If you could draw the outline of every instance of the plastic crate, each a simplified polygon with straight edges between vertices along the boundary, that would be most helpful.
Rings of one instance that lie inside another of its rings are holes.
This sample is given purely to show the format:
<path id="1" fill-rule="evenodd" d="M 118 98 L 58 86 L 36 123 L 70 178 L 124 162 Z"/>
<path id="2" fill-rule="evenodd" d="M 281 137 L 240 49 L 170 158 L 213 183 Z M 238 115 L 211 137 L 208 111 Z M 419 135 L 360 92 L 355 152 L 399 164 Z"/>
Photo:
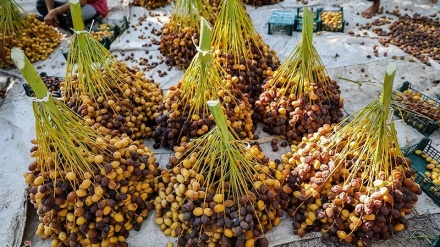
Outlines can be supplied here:
<path id="1" fill-rule="evenodd" d="M 109 35 L 104 37 L 99 41 L 108 49 L 110 49 L 110 46 L 113 41 L 129 27 L 129 25 L 128 21 L 126 17 L 123 17 L 123 19 L 110 19 L 105 21 L 101 18 L 97 18 L 93 25 L 89 30 L 96 31 L 109 31 L 112 33 Z M 101 28 L 101 25 L 108 25 L 108 28 Z"/>
<path id="2" fill-rule="evenodd" d="M 397 109 L 395 109 L 394 112 L 395 115 L 401 118 L 408 124 L 416 129 L 421 133 L 427 136 L 433 133 L 439 126 L 439 122 L 420 117 L 415 114 L 410 112 Z M 411 88 L 411 83 L 407 81 L 403 83 L 403 84 L 399 90 L 400 92 L 404 92 L 406 90 L 410 89 L 417 93 L 419 93 L 422 95 L 422 99 L 427 100 L 431 100 L 439 107 L 440 107 L 440 103 L 434 99 L 431 98 L 423 94 L 418 91 Z"/>
<path id="3" fill-rule="evenodd" d="M 435 160 L 440 161 L 440 152 L 433 148 L 431 144 L 433 141 L 425 137 L 419 143 L 408 148 L 405 153 L 405 156 L 411 159 L 412 163 L 412 167 L 416 172 L 416 176 L 415 181 L 420 185 L 422 189 L 436 204 L 440 206 L 440 186 L 433 183 L 433 181 L 424 174 L 427 170 L 426 166 L 428 163 L 424 158 L 418 155 L 413 152 L 417 150 L 422 150 L 426 154 L 433 158 Z"/>
<path id="4" fill-rule="evenodd" d="M 25 92 L 25 94 L 29 97 L 36 97 L 35 93 L 29 84 L 25 83 L 22 83 L 22 87 L 24 88 Z"/>
<path id="5" fill-rule="evenodd" d="M 321 10 L 319 14 L 320 14 L 321 23 L 320 28 L 321 26 L 321 31 L 340 32 L 344 33 L 344 30 L 346 22 L 344 19 L 343 7 L 338 7 L 340 8 L 335 7 L 333 8 L 325 8 Z M 324 23 L 322 16 L 322 15 L 327 12 L 341 12 L 342 16 L 342 18 L 341 23 L 330 25 L 332 24 L 328 24 Z"/>
<path id="6" fill-rule="evenodd" d="M 436 239 L 434 239 L 430 246 L 431 247 L 440 247 L 440 236 L 437 236 Z"/>
<path id="7" fill-rule="evenodd" d="M 295 18 L 294 30 L 299 32 L 302 31 L 303 21 L 303 9 L 301 8 L 297 8 L 297 14 Z M 314 23 L 313 32 L 316 32 L 321 31 L 321 24 L 320 13 L 322 9 L 323 8 L 319 8 L 317 9 L 312 11 L 312 12 L 314 15 Z"/>
<path id="8" fill-rule="evenodd" d="M 274 10 L 268 22 L 268 34 L 283 32 L 287 33 L 290 37 L 291 36 L 294 29 L 295 19 L 295 13 L 291 11 L 288 11 Z"/>

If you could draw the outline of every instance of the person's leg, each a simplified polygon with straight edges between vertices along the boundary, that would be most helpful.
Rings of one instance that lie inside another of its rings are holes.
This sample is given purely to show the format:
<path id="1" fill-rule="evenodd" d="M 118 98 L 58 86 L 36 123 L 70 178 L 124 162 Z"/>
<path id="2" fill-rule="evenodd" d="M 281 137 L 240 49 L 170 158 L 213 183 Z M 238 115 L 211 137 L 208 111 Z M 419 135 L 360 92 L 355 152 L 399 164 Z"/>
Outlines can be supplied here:
<path id="1" fill-rule="evenodd" d="M 45 1 L 46 0 L 37 0 L 36 4 L 36 8 L 37 10 L 43 17 L 47 15 L 48 13 L 47 7 Z M 54 8 L 58 7 L 64 4 L 65 4 L 65 2 L 59 1 L 55 1 L 54 4 Z"/>
<path id="2" fill-rule="evenodd" d="M 45 16 L 48 14 L 47 6 L 46 5 L 45 0 L 37 0 L 36 4 L 36 8 L 37 10 L 40 14 L 40 15 L 44 17 Z"/>
<path id="3" fill-rule="evenodd" d="M 95 7 L 94 7 L 91 5 L 87 4 L 83 6 L 82 9 L 83 18 L 84 22 L 87 22 L 92 19 L 98 16 L 99 14 Z"/>
<path id="4" fill-rule="evenodd" d="M 84 23 L 86 23 L 92 19 L 97 17 L 99 14 L 96 9 L 92 6 L 88 4 L 86 4 L 81 8 L 82 12 L 82 15 Z M 67 22 L 68 27 L 73 27 L 73 25 L 70 11 L 69 11 L 66 16 Z"/>
<path id="5" fill-rule="evenodd" d="M 47 7 L 45 1 L 46 0 L 37 0 L 36 6 L 37 10 L 42 17 L 36 17 L 42 20 L 39 21 L 43 21 L 43 19 L 48 13 Z M 58 7 L 66 3 L 65 2 L 57 1 L 54 2 L 54 3 L 54 8 Z M 65 18 L 63 15 L 59 15 L 58 18 L 60 22 L 64 21 L 65 23 Z"/>
<path id="6" fill-rule="evenodd" d="M 380 0 L 374 0 L 372 5 L 369 8 L 362 12 L 362 16 L 366 17 L 370 17 L 375 14 L 378 13 L 380 6 Z"/>

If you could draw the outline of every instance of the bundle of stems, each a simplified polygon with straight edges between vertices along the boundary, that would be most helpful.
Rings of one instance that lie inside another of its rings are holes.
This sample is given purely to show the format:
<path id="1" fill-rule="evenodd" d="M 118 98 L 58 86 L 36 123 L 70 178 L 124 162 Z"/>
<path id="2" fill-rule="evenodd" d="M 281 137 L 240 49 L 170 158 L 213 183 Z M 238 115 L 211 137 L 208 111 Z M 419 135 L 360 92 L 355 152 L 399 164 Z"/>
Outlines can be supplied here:
<path id="1" fill-rule="evenodd" d="M 245 10 L 241 0 L 224 0 L 222 6 L 214 27 L 212 45 L 214 57 L 219 60 L 221 65 L 229 75 L 239 78 L 238 84 L 242 93 L 247 93 L 252 105 L 261 93 L 261 86 L 265 78 L 272 73 L 279 65 L 279 61 L 275 53 L 262 39 L 254 27 L 250 18 Z"/>
<path id="2" fill-rule="evenodd" d="M 22 14 L 25 11 L 13 0 L 0 0 L 0 32 L 1 36 L 0 37 L 3 42 L 5 41 L 5 36 L 19 35 L 25 24 L 26 26 L 26 17 Z"/>
<path id="3" fill-rule="evenodd" d="M 33 105 L 36 122 L 36 136 L 35 145 L 31 150 L 31 155 L 37 159 L 29 165 L 29 172 L 25 173 L 25 181 L 28 186 L 26 191 L 38 214 L 40 222 L 36 234 L 44 239 L 52 238 L 51 246 L 109 246 L 113 244 L 117 246 L 128 246 L 126 240 L 132 228 L 139 230 L 143 221 L 148 215 L 153 206 L 149 198 L 155 191 L 155 182 L 160 171 L 153 152 L 138 141 L 133 141 L 125 135 L 109 138 L 102 135 L 97 131 L 87 125 L 85 121 L 63 103 L 51 96 L 38 74 L 20 49 L 14 48 L 12 52 L 14 61 L 21 72 L 33 89 L 37 97 L 34 101 Z M 107 219 L 105 224 L 102 218 L 103 214 Z M 115 229 L 109 233 L 110 228 Z"/>
<path id="4" fill-rule="evenodd" d="M 167 56 L 167 65 L 177 65 L 179 69 L 186 69 L 189 65 L 192 59 L 197 52 L 196 50 L 196 46 L 200 45 L 199 39 L 200 35 L 200 20 L 202 16 L 211 23 L 214 23 L 214 14 L 211 8 L 204 4 L 202 0 L 177 0 L 176 2 L 169 22 L 164 25 L 161 41 L 160 50 L 162 55 Z"/>
<path id="5" fill-rule="evenodd" d="M 13 63 L 11 59 L 11 48 L 18 47 L 24 50 L 31 61 L 45 60 L 53 50 L 60 42 L 61 35 L 56 29 L 41 22 L 32 14 L 28 14 L 13 0 L 0 0 L 0 44 L 4 49 L 5 60 L 0 59 L 0 67 L 6 67 L 13 66 Z"/>
<path id="6" fill-rule="evenodd" d="M 61 88 L 64 92 L 64 101 L 73 109 L 86 119 L 88 124 L 112 136 L 126 134 L 133 140 L 151 136 L 152 132 L 151 128 L 157 115 L 158 108 L 163 96 L 158 83 L 146 78 L 141 71 L 130 68 L 123 62 L 118 61 L 105 47 L 90 34 L 85 31 L 81 16 L 81 8 L 78 0 L 71 0 L 70 5 L 75 31 L 71 41 L 67 64 L 65 84 Z"/>
<path id="7" fill-rule="evenodd" d="M 234 55 L 235 63 L 239 64 L 241 58 L 253 58 L 254 52 L 250 49 L 252 48 L 249 44 L 259 45 L 262 41 L 261 38 L 255 29 L 249 16 L 240 0 L 224 0 L 219 15 L 214 27 L 214 36 L 212 42 L 213 49 L 218 53 L 218 51 L 225 53 L 229 53 Z M 259 50 L 256 52 L 263 52 Z M 259 49 L 259 47 L 255 48 Z"/>
<path id="8" fill-rule="evenodd" d="M 224 82 L 221 75 L 225 73 L 216 59 L 211 56 L 210 46 L 212 31 L 208 22 L 202 16 L 201 27 L 201 42 L 199 51 L 193 59 L 190 65 L 176 87 L 172 87 L 166 95 L 163 103 L 161 107 L 163 109 L 156 121 L 158 125 L 154 134 L 156 140 L 161 142 L 163 146 L 173 147 L 176 142 L 177 145 L 182 137 L 197 137 L 190 134 L 196 132 L 198 137 L 204 134 L 215 125 L 210 116 L 210 112 L 206 101 L 211 100 L 219 99 L 222 105 L 229 114 L 228 124 L 232 125 L 237 130 L 241 138 L 248 137 L 252 137 L 252 121 L 251 117 L 252 113 L 251 107 L 231 79 Z M 174 133 L 178 128 L 172 127 L 177 124 L 182 127 L 186 125 L 191 126 L 195 126 L 199 129 L 190 128 L 180 129 L 180 133 Z M 199 120 L 205 122 L 202 124 L 198 124 Z M 231 121 L 231 117 L 237 119 Z M 169 135 L 172 131 L 174 134 Z"/>
<path id="9" fill-rule="evenodd" d="M 309 231 L 320 229 L 324 240 L 329 240 L 336 244 L 352 243 L 361 246 L 368 246 L 375 240 L 391 238 L 393 231 L 398 232 L 406 228 L 408 223 L 404 216 L 412 211 L 422 190 L 411 178 L 416 173 L 411 169 L 410 161 L 404 157 L 399 147 L 395 125 L 392 119 L 391 102 L 392 89 L 396 68 L 396 63 L 390 63 L 386 70 L 382 95 L 332 128 L 328 126 L 322 131 L 310 138 L 304 138 L 304 142 L 300 144 L 295 154 L 290 154 L 296 166 L 286 179 L 294 191 L 288 213 L 296 219 L 294 226 L 299 236 L 303 236 Z M 281 158 L 286 162 L 286 156 Z M 321 198 L 326 198 L 325 203 Z"/>
<path id="10" fill-rule="evenodd" d="M 207 101 L 216 125 L 206 135 L 183 144 L 175 148 L 176 152 L 174 156 L 170 157 L 170 163 L 166 166 L 169 170 L 161 177 L 165 181 L 169 181 L 159 191 L 159 195 L 156 199 L 156 223 L 160 225 L 165 234 L 171 234 L 179 237 L 178 246 L 191 246 L 199 240 L 203 246 L 208 244 L 214 246 L 239 246 L 245 243 L 249 246 L 267 246 L 267 239 L 263 238 L 264 233 L 280 222 L 283 206 L 287 205 L 288 196 L 280 197 L 281 189 L 283 185 L 283 176 L 280 171 L 276 169 L 276 164 L 263 154 L 257 145 L 253 145 L 239 140 L 234 130 L 226 124 L 226 118 L 219 101 Z M 214 233 L 217 228 L 224 229 L 210 239 L 206 236 Z M 174 229 L 170 229 L 164 222 L 173 222 Z M 252 236 L 244 237 L 245 232 L 253 232 Z M 231 221 L 235 222 L 235 227 L 231 226 Z M 256 245 L 257 238 L 261 243 Z M 174 217 L 180 214 L 184 217 Z"/>
<path id="11" fill-rule="evenodd" d="M 210 115 L 207 103 L 210 100 L 214 100 L 218 98 L 218 93 L 220 90 L 224 90 L 225 86 L 222 85 L 222 79 L 219 72 L 221 69 L 217 61 L 212 59 L 210 48 L 210 44 L 212 36 L 212 31 L 206 19 L 202 17 L 200 25 L 201 29 L 201 39 L 200 50 L 192 60 L 190 65 L 180 81 L 180 93 L 182 97 L 178 102 L 183 108 L 180 115 L 187 116 L 191 116 L 196 114 L 204 118 Z"/>
<path id="12" fill-rule="evenodd" d="M 122 94 L 123 93 L 121 85 L 125 82 L 123 76 L 126 72 L 121 69 L 116 58 L 98 41 L 89 33 L 85 31 L 85 27 L 82 18 L 81 8 L 79 0 L 70 0 L 69 2 L 74 28 L 74 33 L 72 36 L 67 60 L 65 93 L 68 98 L 76 93 L 80 95 L 86 95 L 90 98 L 95 100 L 100 96 L 108 97 L 114 95 L 115 91 Z"/>
<path id="13" fill-rule="evenodd" d="M 256 171 L 254 165 L 259 162 L 255 155 L 251 153 L 247 143 L 240 141 L 234 130 L 227 126 L 226 119 L 219 101 L 209 101 L 208 105 L 213 115 L 216 126 L 209 132 L 200 138 L 194 140 L 194 150 L 198 149 L 198 147 L 202 147 L 198 154 L 198 159 L 195 165 L 197 172 L 202 174 L 207 173 L 203 185 L 208 188 L 213 187 L 217 188 L 217 193 L 223 194 L 225 198 L 229 198 L 228 194 L 232 195 L 233 201 L 237 201 L 243 196 L 248 194 L 249 190 L 249 185 L 253 184 L 253 175 Z M 225 183 L 229 182 L 229 191 L 225 194 Z M 220 176 L 216 178 L 215 173 L 218 168 L 220 171 Z"/>
<path id="14" fill-rule="evenodd" d="M 84 174 L 90 171 L 93 175 L 93 170 L 102 166 L 103 156 L 106 156 L 106 139 L 98 132 L 88 127 L 84 120 L 71 110 L 63 103 L 51 96 L 37 72 L 30 63 L 22 50 L 18 48 L 12 48 L 12 59 L 22 74 L 34 91 L 37 98 L 33 103 L 33 107 L 36 124 L 36 143 L 38 147 L 34 154 L 42 172 L 49 172 L 54 171 L 58 174 L 64 174 L 72 171 L 75 175 L 72 183 L 79 179 L 84 179 Z M 57 175 L 55 175 L 51 178 L 55 179 Z"/>
<path id="15" fill-rule="evenodd" d="M 372 224 L 364 223 L 369 220 L 380 227 L 383 222 L 389 223 L 387 229 L 375 229 L 378 234 L 377 239 L 387 239 L 391 237 L 389 232 L 391 229 L 397 232 L 407 228 L 408 223 L 403 215 L 411 213 L 422 191 L 419 185 L 415 183 L 412 177 L 415 173 L 411 168 L 410 160 L 406 159 L 402 153 L 399 145 L 391 107 L 392 90 L 396 69 L 396 63 L 390 63 L 386 69 L 382 94 L 379 98 L 372 101 L 366 106 L 336 126 L 334 132 L 321 144 L 328 147 L 335 152 L 335 164 L 341 174 L 340 184 L 332 185 L 330 195 L 330 207 L 336 209 L 341 208 L 337 212 L 353 210 L 353 215 L 350 219 L 351 223 L 349 227 L 336 232 L 339 239 L 352 241 L 354 237 L 364 236 L 365 239 L 359 240 L 364 244 L 369 244 L 374 239 L 370 231 Z M 333 233 L 325 231 L 328 238 Z"/>
<path id="16" fill-rule="evenodd" d="M 358 111 L 345 119 L 335 127 L 335 132 L 327 139 L 330 141 L 329 146 L 333 146 L 341 157 L 358 157 L 345 168 L 349 171 L 346 181 L 356 178 L 360 173 L 366 187 L 374 187 L 373 182 L 381 176 L 390 177 L 392 170 L 396 168 L 396 164 L 402 165 L 405 169 L 407 167 L 398 143 L 397 134 L 392 117 L 391 105 L 392 89 L 396 68 L 396 63 L 390 63 L 386 69 L 383 90 L 380 98 L 374 100 Z"/>
<path id="17" fill-rule="evenodd" d="M 272 77 L 269 79 L 264 87 L 267 88 L 274 89 L 278 88 L 281 95 L 282 96 L 296 95 L 298 97 L 305 94 L 310 94 L 310 100 L 318 100 L 319 98 L 314 92 L 313 84 L 321 83 L 325 85 L 332 83 L 329 76 L 312 41 L 313 39 L 313 13 L 308 10 L 307 7 L 303 7 L 303 28 L 301 40 L 289 56 L 274 73 Z M 332 92 L 324 91 L 328 93 L 327 97 L 333 96 Z"/>
<path id="18" fill-rule="evenodd" d="M 195 0 L 191 1 L 187 0 L 177 0 L 174 7 L 170 20 L 171 25 L 168 27 L 170 32 L 181 30 L 182 28 L 189 27 L 193 28 L 197 31 L 199 30 L 201 17 L 203 17 L 210 23 L 214 23 L 214 14 L 211 9 L 205 8 L 204 4 L 202 0 Z"/>
<path id="19" fill-rule="evenodd" d="M 339 86 L 335 82 L 330 79 L 322 62 L 312 42 L 313 34 L 313 14 L 304 6 L 302 39 L 290 55 L 273 74 L 269 76 L 263 88 L 263 92 L 256 103 L 255 111 L 269 127 L 269 133 L 282 136 L 289 141 L 295 140 L 298 141 L 304 136 L 312 134 L 325 124 L 331 124 L 337 122 L 342 115 L 343 100 L 340 96 Z"/>

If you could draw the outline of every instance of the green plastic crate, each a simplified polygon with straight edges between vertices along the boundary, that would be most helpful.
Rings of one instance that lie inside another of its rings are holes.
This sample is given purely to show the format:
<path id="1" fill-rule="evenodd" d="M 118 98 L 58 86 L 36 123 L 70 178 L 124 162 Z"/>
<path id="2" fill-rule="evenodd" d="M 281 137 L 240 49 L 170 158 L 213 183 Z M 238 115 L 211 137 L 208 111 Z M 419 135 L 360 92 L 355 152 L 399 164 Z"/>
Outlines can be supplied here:
<path id="1" fill-rule="evenodd" d="M 436 204 L 440 206 L 440 186 L 434 184 L 430 178 L 426 177 L 424 173 L 427 171 L 426 165 L 429 163 L 419 155 L 415 154 L 414 151 L 418 150 L 422 150 L 426 154 L 433 158 L 435 160 L 440 161 L 440 152 L 433 148 L 431 144 L 432 140 L 425 137 L 419 143 L 408 148 L 405 153 L 405 156 L 411 159 L 412 163 L 412 167 L 416 172 L 416 177 L 415 181 L 420 185 L 422 189 Z"/>
<path id="2" fill-rule="evenodd" d="M 287 11 L 275 10 L 272 13 L 270 20 L 268 22 L 268 34 L 283 32 L 285 32 L 290 36 L 292 36 L 292 33 L 294 29 L 295 19 L 295 13 L 291 11 Z"/>
<path id="3" fill-rule="evenodd" d="M 346 26 L 346 21 L 344 20 L 344 16 L 343 7 L 338 7 L 340 8 L 333 7 L 335 8 L 323 8 L 320 12 L 320 18 L 321 22 L 320 27 L 321 27 L 321 31 L 338 32 L 344 32 L 345 24 Z M 342 12 L 342 20 L 341 27 L 339 28 L 328 25 L 323 22 L 322 18 L 322 14 L 326 12 L 340 12 L 338 11 Z"/>
<path id="4" fill-rule="evenodd" d="M 400 109 L 395 109 L 394 112 L 395 115 L 401 118 L 408 124 L 416 129 L 421 133 L 427 136 L 433 133 L 439 127 L 439 123 L 435 121 L 424 118 L 422 118 L 410 112 L 402 111 L 398 110 Z M 427 96 L 423 94 L 418 91 L 411 88 L 411 83 L 407 81 L 403 83 L 403 84 L 399 90 L 400 92 L 404 92 L 406 90 L 411 89 L 415 92 L 421 94 L 423 100 L 430 100 L 434 101 L 437 106 L 440 107 L 440 103 L 434 99 Z"/>
<path id="5" fill-rule="evenodd" d="M 435 240 L 434 240 L 430 246 L 431 247 L 440 247 L 440 236 L 437 236 Z"/>
<path id="6" fill-rule="evenodd" d="M 303 21 L 303 8 L 297 8 L 297 14 L 295 17 L 294 30 L 298 32 L 302 31 Z M 321 24 L 320 13 L 322 10 L 322 8 L 319 8 L 313 11 L 311 10 L 314 15 L 314 25 L 313 32 L 316 32 L 321 31 Z"/>

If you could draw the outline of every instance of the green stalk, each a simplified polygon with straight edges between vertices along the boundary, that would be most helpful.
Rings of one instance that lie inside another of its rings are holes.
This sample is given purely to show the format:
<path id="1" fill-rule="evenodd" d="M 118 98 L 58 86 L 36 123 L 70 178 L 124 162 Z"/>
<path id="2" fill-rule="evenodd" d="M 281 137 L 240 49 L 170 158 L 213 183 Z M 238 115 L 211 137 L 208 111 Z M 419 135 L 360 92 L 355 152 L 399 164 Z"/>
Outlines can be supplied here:
<path id="1" fill-rule="evenodd" d="M 82 17 L 82 12 L 79 0 L 69 0 L 70 12 L 71 10 L 71 16 L 75 32 L 76 31 L 83 31 L 86 29 L 85 28 Z M 85 33 L 74 33 L 75 37 L 77 34 L 78 38 L 79 47 L 84 47 L 81 49 L 86 49 L 87 45 L 86 44 L 86 38 Z M 77 52 L 69 52 L 68 55 L 68 61 L 72 61 L 73 57 L 78 56 Z M 83 66 L 82 63 L 76 63 L 80 66 Z M 83 71 L 83 69 L 79 68 L 78 67 L 78 71 Z M 89 79 L 89 75 L 86 74 L 87 79 Z M 70 76 L 67 72 L 66 75 L 67 73 L 69 77 Z"/>
<path id="2" fill-rule="evenodd" d="M 85 63 L 77 56 L 81 53 L 87 50 L 89 47 L 86 40 L 87 36 L 85 35 L 91 35 L 88 33 L 75 33 L 72 39 L 72 43 L 76 35 L 78 39 L 78 49 L 73 51 L 72 44 L 70 49 L 67 60 L 69 65 L 69 62 L 77 60 L 76 61 L 78 73 L 78 76 L 83 76 L 82 82 L 83 86 L 87 86 L 83 81 L 91 81 L 92 74 L 85 72 L 89 70 L 84 66 L 92 66 L 92 64 Z M 77 31 L 84 31 L 85 28 L 82 16 L 81 5 L 79 0 L 69 0 L 70 11 L 72 16 L 73 28 Z M 93 91 L 94 93 L 95 89 L 90 89 L 88 88 L 81 93 Z M 66 71 L 67 76 L 72 76 L 69 72 L 69 66 L 67 66 Z M 91 56 L 95 52 L 86 52 L 86 56 Z M 91 60 L 89 57 L 89 61 L 93 61 L 93 57 Z"/>
<path id="3" fill-rule="evenodd" d="M 396 63 L 395 62 L 391 62 L 387 67 L 386 69 L 384 82 L 383 89 L 381 97 L 381 101 L 383 111 L 386 118 L 388 117 L 390 111 L 392 95 L 392 91 L 394 79 L 397 67 Z"/>
<path id="4" fill-rule="evenodd" d="M 394 79 L 397 67 L 396 63 L 393 62 L 388 65 L 385 73 L 384 84 L 382 93 L 380 101 L 381 107 L 380 123 L 380 127 L 378 139 L 380 144 L 383 144 L 385 140 L 383 139 L 387 137 L 388 127 L 388 120 L 391 106 L 392 90 Z"/>
<path id="5" fill-rule="evenodd" d="M 210 46 L 212 38 L 212 29 L 210 26 L 209 22 L 203 17 L 201 17 L 201 21 L 200 25 L 201 27 L 200 40 L 200 49 L 203 51 L 210 51 Z M 210 56 L 207 57 L 209 58 L 204 61 L 209 61 Z M 205 55 L 209 55 L 211 54 L 207 54 Z"/>
<path id="6" fill-rule="evenodd" d="M 201 61 L 201 79 L 204 83 L 207 77 L 206 72 L 206 67 L 209 62 L 211 58 L 211 54 L 209 52 L 211 47 L 210 47 L 212 36 L 212 30 L 209 24 L 205 18 L 201 17 L 201 21 L 200 24 L 201 28 L 200 37 L 200 49 L 203 53 L 199 54 L 202 56 Z"/>
<path id="7" fill-rule="evenodd" d="M 303 42 L 301 51 L 302 55 L 303 64 L 309 65 L 308 64 L 308 62 L 310 58 L 311 49 L 312 45 L 313 33 L 313 19 L 314 17 L 312 12 L 307 9 L 304 5 L 303 10 L 303 21 L 302 34 L 302 38 L 301 42 Z"/>
<path id="8" fill-rule="evenodd" d="M 226 145 L 230 145 L 229 132 L 228 126 L 227 126 L 225 117 L 221 106 L 218 100 L 211 100 L 207 102 L 209 108 L 214 117 L 214 120 L 221 133 L 223 138 L 222 139 L 224 144 Z"/>
<path id="9" fill-rule="evenodd" d="M 210 53 L 210 47 L 212 36 L 212 30 L 209 24 L 203 16 L 200 21 L 200 44 L 199 48 L 200 50 L 193 59 L 184 76 L 185 80 L 187 80 L 188 85 L 195 90 L 193 98 L 196 102 L 195 106 L 197 110 L 198 109 L 205 106 L 206 98 L 206 92 L 212 90 L 211 86 L 218 82 L 212 82 L 213 75 L 208 73 L 213 69 L 208 67 L 211 61 L 212 57 Z M 196 80 L 193 80 L 185 76 L 195 76 Z M 196 71 L 197 75 L 191 75 Z"/>
<path id="10" fill-rule="evenodd" d="M 235 200 L 248 193 L 247 185 L 251 180 L 253 172 L 249 173 L 252 168 L 251 162 L 246 160 L 243 151 L 245 152 L 235 140 L 226 123 L 226 119 L 221 106 L 218 100 L 209 100 L 207 103 L 216 123 L 218 129 L 216 129 L 222 143 L 216 152 L 219 152 L 220 156 L 226 158 L 226 160 L 219 163 L 225 170 L 225 176 L 229 178 L 232 193 Z M 214 131 L 209 133 L 215 133 Z"/>
<path id="11" fill-rule="evenodd" d="M 85 28 L 82 17 L 82 13 L 80 4 L 79 0 L 69 0 L 69 4 L 71 13 L 72 20 L 74 28 L 76 31 L 80 31 L 85 30 Z"/>
<path id="12" fill-rule="evenodd" d="M 69 170 L 74 171 L 81 179 L 86 171 L 92 172 L 94 166 L 101 167 L 100 163 L 94 165 L 86 158 L 93 157 L 97 154 L 105 154 L 106 152 L 98 142 L 98 139 L 102 139 L 102 135 L 96 130 L 89 127 L 82 118 L 61 102 L 49 95 L 48 101 L 37 102 L 33 102 L 34 114 L 36 121 L 36 134 L 39 146 L 39 152 L 38 157 L 40 161 L 46 161 L 52 158 L 56 172 Z M 49 92 L 36 71 L 21 49 L 14 47 L 11 51 L 11 58 L 30 85 L 39 99 L 46 97 Z M 42 163 L 42 171 L 46 172 L 52 169 L 50 163 Z"/>
<path id="13" fill-rule="evenodd" d="M 24 53 L 24 51 L 17 47 L 11 48 L 11 58 L 25 79 L 33 89 L 37 98 L 42 99 L 48 95 L 48 89 L 31 63 Z M 51 95 L 47 103 L 51 110 L 55 110 L 56 108 Z"/>
<path id="14" fill-rule="evenodd" d="M 235 8 L 235 0 L 226 0 L 224 1 L 226 5 L 227 3 L 228 8 L 228 12 L 230 13 L 234 13 L 235 9 L 234 6 Z M 233 21 L 234 23 L 235 19 L 234 17 L 233 19 L 230 20 Z"/>
<path id="15" fill-rule="evenodd" d="M 389 157 L 382 157 L 384 156 L 388 156 L 389 153 L 388 150 L 390 148 L 389 137 L 388 135 L 390 130 L 389 128 L 391 124 L 388 123 L 388 120 L 391 106 L 392 90 L 395 75 L 397 67 L 396 63 L 392 62 L 387 66 L 385 74 L 384 83 L 383 89 L 380 101 L 380 114 L 378 138 L 378 144 L 375 151 L 375 158 L 377 163 L 383 161 L 387 162 Z M 382 165 L 376 165 L 377 174 L 382 166 Z"/>
<path id="16" fill-rule="evenodd" d="M 300 82 L 297 86 L 296 93 L 303 94 L 305 90 L 304 80 L 313 78 L 313 75 L 311 75 L 312 69 L 311 64 L 311 60 L 313 45 L 312 41 L 313 37 L 313 21 L 314 17 L 312 12 L 310 11 L 304 6 L 303 9 L 303 21 L 301 46 L 300 51 L 299 58 L 301 59 L 300 62 L 299 72 L 297 74 L 298 78 Z"/>

